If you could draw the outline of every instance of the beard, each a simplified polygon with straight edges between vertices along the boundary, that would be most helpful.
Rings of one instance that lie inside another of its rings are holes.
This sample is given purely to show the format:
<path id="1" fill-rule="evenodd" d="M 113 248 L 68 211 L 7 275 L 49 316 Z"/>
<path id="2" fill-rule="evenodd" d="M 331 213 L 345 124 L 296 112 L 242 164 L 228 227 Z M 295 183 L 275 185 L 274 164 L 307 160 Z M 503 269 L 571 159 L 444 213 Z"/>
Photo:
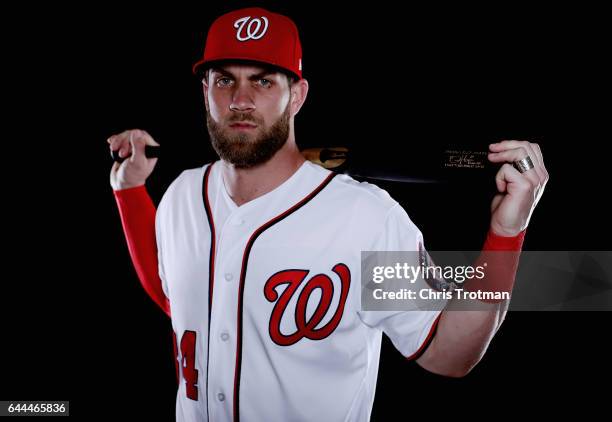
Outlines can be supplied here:
<path id="1" fill-rule="evenodd" d="M 221 159 L 232 164 L 237 168 L 250 168 L 266 162 L 272 158 L 277 151 L 281 149 L 288 139 L 290 126 L 290 100 L 284 111 L 277 121 L 268 128 L 264 127 L 264 120 L 249 113 L 236 112 L 227 119 L 227 126 L 233 123 L 246 122 L 257 124 L 256 133 L 231 133 L 220 124 L 214 121 L 207 109 L 207 125 L 212 145 L 214 149 Z"/>

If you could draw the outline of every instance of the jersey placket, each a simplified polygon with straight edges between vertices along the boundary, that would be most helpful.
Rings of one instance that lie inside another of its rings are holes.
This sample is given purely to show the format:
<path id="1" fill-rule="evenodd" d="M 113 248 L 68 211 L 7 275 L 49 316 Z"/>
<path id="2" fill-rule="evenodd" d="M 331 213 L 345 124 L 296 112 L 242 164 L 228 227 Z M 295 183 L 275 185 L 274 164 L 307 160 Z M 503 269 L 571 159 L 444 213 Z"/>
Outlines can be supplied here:
<path id="1" fill-rule="evenodd" d="M 221 230 L 218 240 L 215 267 L 215 282 L 212 305 L 209 343 L 208 388 L 209 416 L 210 420 L 232 420 L 232 410 L 236 354 L 237 326 L 238 288 L 244 248 L 250 236 L 253 226 L 246 221 L 244 207 L 232 210 Z"/>

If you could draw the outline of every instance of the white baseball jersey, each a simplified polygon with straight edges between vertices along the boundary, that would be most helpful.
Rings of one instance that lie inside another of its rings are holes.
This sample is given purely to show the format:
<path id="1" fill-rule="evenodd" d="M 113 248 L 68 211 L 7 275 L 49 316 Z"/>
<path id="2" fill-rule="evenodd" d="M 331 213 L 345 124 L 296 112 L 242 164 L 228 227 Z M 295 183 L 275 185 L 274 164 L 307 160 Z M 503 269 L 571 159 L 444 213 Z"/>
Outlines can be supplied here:
<path id="1" fill-rule="evenodd" d="M 440 312 L 361 312 L 361 250 L 416 250 L 423 237 L 401 206 L 383 190 L 369 183 L 361 183 L 345 175 L 338 175 L 307 161 L 279 187 L 238 207 L 228 195 L 222 179 L 220 162 L 185 171 L 170 186 L 158 207 L 156 225 L 160 275 L 164 292 L 169 299 L 179 365 L 179 385 L 176 404 L 176 421 L 369 421 L 375 391 L 382 333 L 386 333 L 400 352 L 409 358 L 418 354 L 432 333 Z"/>

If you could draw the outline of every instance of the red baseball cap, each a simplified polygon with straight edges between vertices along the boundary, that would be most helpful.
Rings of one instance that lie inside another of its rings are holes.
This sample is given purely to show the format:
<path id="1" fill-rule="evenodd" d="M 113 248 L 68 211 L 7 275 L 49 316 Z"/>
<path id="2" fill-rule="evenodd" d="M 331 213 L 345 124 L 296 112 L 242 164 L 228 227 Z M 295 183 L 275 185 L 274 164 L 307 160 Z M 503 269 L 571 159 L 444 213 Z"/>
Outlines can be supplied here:
<path id="1" fill-rule="evenodd" d="M 240 60 L 260 62 L 274 66 L 291 73 L 301 79 L 302 75 L 302 49 L 297 28 L 294 22 L 288 17 L 259 8 L 246 8 L 230 12 L 216 19 L 210 27 L 206 41 L 203 57 L 192 66 L 194 73 L 209 67 L 211 63 L 228 60 Z"/>

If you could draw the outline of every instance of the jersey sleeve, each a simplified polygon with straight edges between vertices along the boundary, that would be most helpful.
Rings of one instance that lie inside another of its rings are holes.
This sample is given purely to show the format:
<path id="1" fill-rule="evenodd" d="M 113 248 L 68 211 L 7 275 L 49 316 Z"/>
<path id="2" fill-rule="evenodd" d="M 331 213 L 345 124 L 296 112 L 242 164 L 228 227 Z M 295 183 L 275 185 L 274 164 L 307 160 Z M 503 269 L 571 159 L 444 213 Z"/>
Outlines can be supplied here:
<path id="1" fill-rule="evenodd" d="M 138 187 L 115 191 L 114 193 L 131 259 L 141 284 L 146 292 L 157 305 L 170 317 L 170 311 L 169 302 L 162 286 L 162 279 L 160 275 L 163 270 L 158 264 L 158 258 L 155 223 L 156 209 L 144 185 Z"/>
<path id="2" fill-rule="evenodd" d="M 434 335 L 441 311 L 415 310 L 413 311 L 359 311 L 359 316 L 363 323 L 371 328 L 382 330 L 390 339 L 396 348 L 408 359 L 416 359 L 424 352 Z M 400 204 L 396 203 L 387 213 L 383 229 L 373 244 L 370 250 L 375 251 L 419 251 L 419 244 L 423 245 L 423 237 L 419 229 L 411 220 Z"/>

